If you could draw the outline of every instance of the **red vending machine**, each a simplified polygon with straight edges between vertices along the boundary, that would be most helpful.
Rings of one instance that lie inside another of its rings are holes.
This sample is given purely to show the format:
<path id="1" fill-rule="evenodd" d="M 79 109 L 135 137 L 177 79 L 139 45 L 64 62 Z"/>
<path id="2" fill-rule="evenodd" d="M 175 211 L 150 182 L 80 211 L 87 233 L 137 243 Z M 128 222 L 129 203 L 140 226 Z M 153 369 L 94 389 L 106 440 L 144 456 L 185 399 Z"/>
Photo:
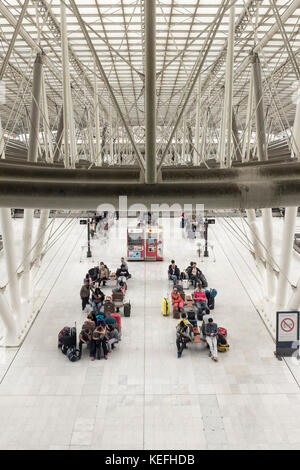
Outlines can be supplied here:
<path id="1" fill-rule="evenodd" d="M 130 261 L 141 261 L 145 260 L 145 249 L 144 228 L 129 228 L 127 231 L 127 259 Z"/>
<path id="2" fill-rule="evenodd" d="M 147 227 L 145 230 L 145 259 L 149 261 L 163 261 L 163 239 L 162 234 L 163 232 L 161 227 Z"/>

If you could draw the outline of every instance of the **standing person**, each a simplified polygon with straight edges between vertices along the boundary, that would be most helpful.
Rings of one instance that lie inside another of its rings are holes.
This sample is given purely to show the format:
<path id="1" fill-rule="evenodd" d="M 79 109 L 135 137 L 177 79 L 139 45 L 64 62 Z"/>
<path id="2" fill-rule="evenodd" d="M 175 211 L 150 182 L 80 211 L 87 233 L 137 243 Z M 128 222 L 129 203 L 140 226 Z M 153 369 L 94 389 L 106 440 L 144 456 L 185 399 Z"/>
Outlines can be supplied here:
<path id="1" fill-rule="evenodd" d="M 203 312 L 209 313 L 209 309 L 208 307 L 206 294 L 200 283 L 199 283 L 197 288 L 195 292 L 194 293 L 194 301 L 195 301 L 199 316 L 203 316 Z"/>
<path id="2" fill-rule="evenodd" d="M 101 307 L 103 304 L 105 297 L 104 293 L 99 289 L 101 288 L 96 288 L 93 295 L 92 300 L 92 305 L 94 310 L 96 314 L 100 314 L 100 311 Z"/>
<path id="3" fill-rule="evenodd" d="M 103 286 L 105 286 L 109 276 L 109 271 L 106 265 L 102 262 L 100 262 L 99 269 L 99 286 L 101 286 L 101 281 L 103 284 Z"/>
<path id="4" fill-rule="evenodd" d="M 184 302 L 181 296 L 176 287 L 172 290 L 171 296 L 173 307 L 173 309 L 179 308 L 178 309 L 180 313 L 180 310 L 184 308 Z"/>
<path id="5" fill-rule="evenodd" d="M 89 281 L 90 280 L 86 279 L 84 281 L 83 287 L 82 285 L 80 292 L 80 296 L 82 301 L 82 311 L 84 311 L 86 307 L 89 303 L 90 291 L 90 286 Z"/>
<path id="6" fill-rule="evenodd" d="M 174 260 L 172 260 L 170 265 L 169 266 L 168 272 L 169 276 L 170 279 L 173 280 L 173 285 L 175 288 L 176 284 L 176 281 L 179 280 L 180 276 L 180 271 L 176 264 Z"/>
<path id="7" fill-rule="evenodd" d="M 108 359 L 107 339 L 106 338 L 106 328 L 102 326 L 98 326 L 94 331 L 92 335 L 91 351 L 90 353 L 92 362 L 93 361 L 94 361 L 96 356 L 98 360 L 100 360 L 101 352 L 101 347 L 102 347 L 104 354 L 104 359 Z"/>
<path id="8" fill-rule="evenodd" d="M 210 317 L 208 321 L 205 325 L 204 334 L 205 332 L 205 338 L 209 346 L 211 355 L 213 360 L 218 363 L 217 337 L 218 331 L 218 327 L 216 323 L 214 323 L 213 319 L 211 318 Z"/>

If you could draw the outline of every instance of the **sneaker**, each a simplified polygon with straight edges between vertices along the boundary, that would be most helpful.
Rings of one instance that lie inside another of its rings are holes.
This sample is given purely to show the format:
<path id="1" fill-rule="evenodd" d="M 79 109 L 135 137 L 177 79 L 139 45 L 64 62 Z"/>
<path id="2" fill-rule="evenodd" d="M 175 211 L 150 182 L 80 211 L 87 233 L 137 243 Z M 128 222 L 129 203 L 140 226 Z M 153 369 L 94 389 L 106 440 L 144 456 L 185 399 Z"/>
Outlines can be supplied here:
<path id="1" fill-rule="evenodd" d="M 106 356 L 105 354 L 104 359 L 106 359 L 107 361 L 108 357 L 107 354 Z"/>
<path id="2" fill-rule="evenodd" d="M 213 357 L 213 360 L 216 362 L 218 362 L 218 358 L 217 357 Z"/>
<path id="3" fill-rule="evenodd" d="M 91 361 L 94 361 L 95 359 L 95 357 L 91 357 Z"/>
<path id="4" fill-rule="evenodd" d="M 182 354 L 180 353 L 178 353 L 178 358 L 181 358 Z"/>

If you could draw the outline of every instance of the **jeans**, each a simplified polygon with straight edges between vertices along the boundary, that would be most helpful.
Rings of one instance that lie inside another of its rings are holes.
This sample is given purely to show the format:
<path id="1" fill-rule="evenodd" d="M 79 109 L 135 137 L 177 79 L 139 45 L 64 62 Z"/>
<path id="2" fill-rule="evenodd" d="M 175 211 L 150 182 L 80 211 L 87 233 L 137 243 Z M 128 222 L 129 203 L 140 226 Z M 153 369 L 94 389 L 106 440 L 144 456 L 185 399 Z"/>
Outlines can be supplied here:
<path id="1" fill-rule="evenodd" d="M 185 346 L 189 341 L 189 339 L 184 337 L 180 335 L 178 335 L 176 341 L 177 349 L 178 353 L 182 353 Z"/>
<path id="2" fill-rule="evenodd" d="M 191 274 L 190 279 L 193 282 L 195 289 L 200 282 L 201 282 L 199 278 L 196 276 L 192 275 Z"/>
<path id="3" fill-rule="evenodd" d="M 206 336 L 205 338 L 210 349 L 212 356 L 216 358 L 218 355 L 217 344 L 217 340 L 216 336 Z"/>
<path id="4" fill-rule="evenodd" d="M 119 341 L 115 338 L 111 338 L 108 342 L 108 348 L 110 352 L 112 350 L 112 346 L 113 344 L 118 342 Z"/>
<path id="5" fill-rule="evenodd" d="M 207 303 L 208 302 L 202 302 L 196 301 L 196 305 L 199 313 L 202 313 L 205 309 L 206 313 L 209 313 L 209 309 Z"/>
<path id="6" fill-rule="evenodd" d="M 102 302 L 96 303 L 93 300 L 92 304 L 94 311 L 98 314 L 100 314 L 100 310 L 102 305 Z"/>
<path id="7" fill-rule="evenodd" d="M 170 275 L 170 279 L 173 280 L 173 285 L 176 286 L 177 276 L 175 275 Z"/>

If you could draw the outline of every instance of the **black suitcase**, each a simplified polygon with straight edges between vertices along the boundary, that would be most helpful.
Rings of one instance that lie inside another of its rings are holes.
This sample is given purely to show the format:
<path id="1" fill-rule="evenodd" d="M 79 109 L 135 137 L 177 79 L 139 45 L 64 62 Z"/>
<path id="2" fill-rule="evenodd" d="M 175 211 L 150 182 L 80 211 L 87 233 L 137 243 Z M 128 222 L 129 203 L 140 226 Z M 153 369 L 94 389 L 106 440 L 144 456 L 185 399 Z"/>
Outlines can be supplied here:
<path id="1" fill-rule="evenodd" d="M 130 302 L 126 303 L 124 305 L 124 317 L 130 317 L 131 313 L 131 306 Z"/>

